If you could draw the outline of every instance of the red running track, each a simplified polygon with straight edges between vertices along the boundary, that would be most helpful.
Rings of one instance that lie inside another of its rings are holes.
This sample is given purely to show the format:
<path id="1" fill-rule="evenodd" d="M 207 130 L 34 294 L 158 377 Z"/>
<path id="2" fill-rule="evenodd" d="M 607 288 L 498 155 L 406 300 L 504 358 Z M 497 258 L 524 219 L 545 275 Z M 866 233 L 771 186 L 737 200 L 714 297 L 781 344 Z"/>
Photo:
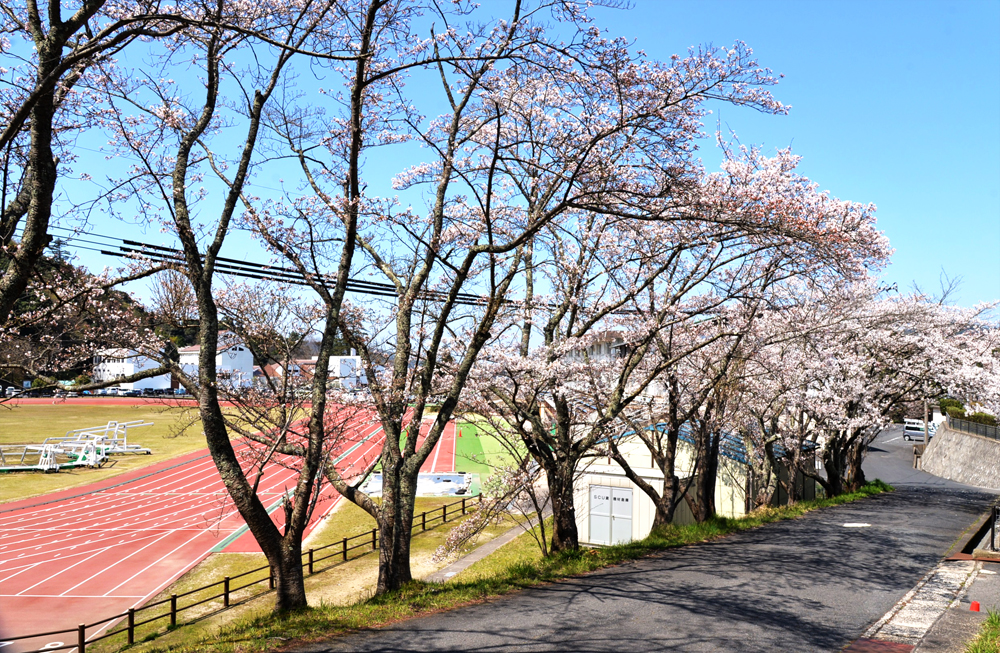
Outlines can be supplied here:
<path id="1" fill-rule="evenodd" d="M 3 637 L 75 627 L 142 605 L 213 551 L 260 551 L 243 521 L 227 499 L 222 481 L 207 452 L 203 450 L 88 486 L 0 506 L 0 649 L 5 653 L 21 650 L 35 650 L 58 641 L 75 642 L 75 634 L 59 635 L 3 647 Z M 346 435 L 333 450 L 344 475 L 359 473 L 378 456 L 384 435 L 367 413 L 347 423 Z M 295 471 L 280 465 L 270 465 L 257 491 L 277 525 L 283 521 L 283 511 L 278 509 L 286 492 L 294 487 Z M 341 495 L 326 487 L 306 534 L 332 509 Z M 446 451 L 455 452 L 453 426 L 440 443 L 435 468 L 446 467 Z M 239 447 L 241 453 L 250 454 L 248 447 Z M 87 637 L 100 634 L 96 628 Z"/>
<path id="2" fill-rule="evenodd" d="M 445 427 L 441 437 L 431 454 L 421 467 L 420 473 L 446 473 L 455 471 L 455 456 L 457 444 L 456 437 L 456 421 L 450 421 Z M 431 425 L 425 422 L 422 426 L 417 446 L 421 446 Z"/>

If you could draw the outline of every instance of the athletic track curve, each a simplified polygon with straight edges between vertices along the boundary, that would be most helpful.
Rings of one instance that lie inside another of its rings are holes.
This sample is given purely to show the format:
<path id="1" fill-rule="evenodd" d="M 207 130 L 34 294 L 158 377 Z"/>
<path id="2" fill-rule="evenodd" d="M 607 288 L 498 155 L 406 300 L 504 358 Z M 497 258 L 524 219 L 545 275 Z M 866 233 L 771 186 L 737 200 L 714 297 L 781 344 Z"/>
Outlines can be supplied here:
<path id="1" fill-rule="evenodd" d="M 0 653 L 35 651 L 62 639 L 67 644 L 75 640 L 73 633 L 4 645 L 3 637 L 70 628 L 141 606 L 213 552 L 257 552 L 261 551 L 227 496 L 222 481 L 206 449 L 96 483 L 26 500 L 0 504 Z M 369 417 L 358 416 L 333 451 L 339 469 L 348 475 L 362 471 L 378 455 L 385 434 Z M 294 486 L 295 472 L 280 465 L 271 465 L 259 486 L 258 494 L 279 527 L 283 521 L 282 499 Z M 421 471 L 454 472 L 456 427 L 452 421 Z M 326 485 L 305 536 L 334 508 L 342 496 Z M 88 639 L 104 631 L 88 630 Z"/>

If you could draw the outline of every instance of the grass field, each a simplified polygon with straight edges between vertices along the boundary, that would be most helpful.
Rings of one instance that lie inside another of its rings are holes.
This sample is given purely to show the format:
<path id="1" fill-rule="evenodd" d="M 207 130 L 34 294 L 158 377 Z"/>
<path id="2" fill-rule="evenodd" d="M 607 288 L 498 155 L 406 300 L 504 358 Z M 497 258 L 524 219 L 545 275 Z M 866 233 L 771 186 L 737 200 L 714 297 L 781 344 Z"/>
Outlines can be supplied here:
<path id="1" fill-rule="evenodd" d="M 56 473 L 28 472 L 0 473 L 0 503 L 7 502 L 60 490 L 101 480 L 168 459 L 205 447 L 200 421 L 194 421 L 196 413 L 188 410 L 154 404 L 130 406 L 75 405 L 69 402 L 54 404 L 30 404 L 0 407 L 0 445 L 41 443 L 46 437 L 61 436 L 73 429 L 103 425 L 112 420 L 120 422 L 142 420 L 153 422 L 153 426 L 130 430 L 129 439 L 153 450 L 153 455 L 126 455 L 113 457 L 114 465 L 96 469 L 81 468 L 62 470 Z"/>
<path id="2" fill-rule="evenodd" d="M 483 482 L 495 471 L 496 467 L 512 461 L 512 458 L 498 439 L 484 428 L 474 423 L 468 422 L 459 422 L 458 427 L 460 435 L 457 440 L 456 453 L 456 472 L 479 473 Z"/>

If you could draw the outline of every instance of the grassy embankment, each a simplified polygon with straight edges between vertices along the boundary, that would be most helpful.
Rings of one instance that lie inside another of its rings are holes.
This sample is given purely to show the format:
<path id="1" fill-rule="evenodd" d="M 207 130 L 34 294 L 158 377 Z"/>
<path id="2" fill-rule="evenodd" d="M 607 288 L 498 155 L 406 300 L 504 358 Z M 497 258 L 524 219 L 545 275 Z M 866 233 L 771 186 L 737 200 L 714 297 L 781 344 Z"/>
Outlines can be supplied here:
<path id="1" fill-rule="evenodd" d="M 991 610 L 987 619 L 983 624 L 977 637 L 969 643 L 966 648 L 966 653 L 1000 653 L 1000 612 Z"/>
<path id="2" fill-rule="evenodd" d="M 269 616 L 274 594 L 266 594 L 230 610 L 214 615 L 223 606 L 219 599 L 180 613 L 179 620 L 182 624 L 196 619 L 200 620 L 167 632 L 165 619 L 137 628 L 135 651 L 160 650 L 202 650 L 201 642 L 214 640 L 219 629 L 235 621 L 267 620 Z M 363 601 L 371 596 L 378 575 L 378 556 L 366 547 L 350 554 L 347 562 L 319 572 L 330 564 L 339 562 L 339 557 L 316 563 L 318 573 L 305 579 L 307 595 L 312 605 L 343 606 Z M 216 553 L 197 566 L 151 601 L 151 603 L 204 586 L 228 576 L 232 577 L 267 564 L 262 554 L 234 553 Z M 304 550 L 341 542 L 342 538 L 369 532 L 374 526 L 374 520 L 358 507 L 345 501 L 328 518 L 306 543 Z M 434 561 L 433 555 L 459 521 L 452 516 L 446 524 L 437 521 L 424 532 L 416 532 L 411 544 L 411 571 L 416 576 L 425 576 L 445 566 L 448 561 Z M 415 513 L 429 512 L 456 501 L 456 497 L 417 498 Z M 123 634 L 87 648 L 99 652 L 120 650 L 126 642 Z M 220 593 L 220 585 L 183 599 L 178 605 L 187 605 Z M 496 526 L 485 532 L 479 543 L 487 541 L 511 528 L 512 522 Z M 231 595 L 234 603 L 262 591 L 266 585 L 261 584 Z M 168 613 L 170 609 L 165 606 L 137 615 L 137 621 Z M 233 582 L 232 587 L 241 586 L 248 582 L 266 578 L 266 573 L 258 573 Z M 316 554 L 317 559 L 331 550 Z M 335 545 L 331 551 L 340 551 Z"/>
<path id="3" fill-rule="evenodd" d="M 155 425 L 130 430 L 129 440 L 152 449 L 153 455 L 122 455 L 113 457 L 114 465 L 96 469 L 85 468 L 65 469 L 55 473 L 29 472 L 15 472 L 0 474 L 0 503 L 31 497 L 102 480 L 188 453 L 206 446 L 196 412 L 151 402 L 143 405 L 88 405 L 74 404 L 70 401 L 52 404 L 29 404 L 0 407 L 0 444 L 40 444 L 46 437 L 61 436 L 70 430 L 107 424 L 111 420 L 122 422 L 144 420 Z"/>
<path id="4" fill-rule="evenodd" d="M 850 502 L 893 489 L 875 480 L 858 492 L 830 499 L 823 499 L 777 508 L 765 508 L 739 519 L 715 519 L 705 523 L 681 527 L 673 526 L 653 534 L 643 540 L 599 549 L 587 549 L 543 559 L 529 536 L 523 535 L 444 584 L 432 584 L 416 581 L 399 591 L 345 605 L 328 600 L 311 609 L 279 617 L 263 613 L 245 616 L 194 641 L 149 642 L 142 650 L 151 653 L 155 651 L 234 653 L 250 653 L 276 650 L 294 639 L 308 640 L 386 624 L 421 615 L 474 603 L 540 584 L 600 569 L 676 547 L 702 542 L 777 521 L 795 518 L 813 510 Z M 334 589 L 337 582 L 331 577 L 327 584 Z"/>

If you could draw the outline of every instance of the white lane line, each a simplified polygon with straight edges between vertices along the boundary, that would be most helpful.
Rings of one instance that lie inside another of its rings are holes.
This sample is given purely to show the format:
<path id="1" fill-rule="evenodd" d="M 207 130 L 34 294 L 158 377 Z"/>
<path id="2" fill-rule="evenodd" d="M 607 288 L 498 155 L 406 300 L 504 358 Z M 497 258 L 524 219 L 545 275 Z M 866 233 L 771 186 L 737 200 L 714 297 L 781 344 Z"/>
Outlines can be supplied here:
<path id="1" fill-rule="evenodd" d="M 43 562 L 38 562 L 31 564 L 27 565 L 22 568 L 16 567 L 5 570 L 6 571 L 12 571 L 15 569 L 19 569 L 21 570 L 10 575 L 0 579 L 0 583 L 8 583 L 12 579 L 20 574 L 33 569 Z"/>
<path id="2" fill-rule="evenodd" d="M 204 532 L 197 534 L 193 537 L 185 541 L 166 554 L 141 569 L 118 585 L 112 588 L 106 595 L 110 595 L 116 590 L 130 582 L 172 555 L 177 551 L 183 548 L 196 539 L 204 534 Z"/>
<path id="3" fill-rule="evenodd" d="M 71 565 L 62 569 L 57 570 L 45 578 L 19 592 L 18 594 L 22 595 L 42 584 L 65 573 L 67 571 L 87 562 L 92 559 L 111 549 L 111 547 L 104 547 L 106 548 L 95 551 L 90 555 Z"/>
<path id="4" fill-rule="evenodd" d="M 76 598 L 96 599 L 103 598 L 146 598 L 144 597 L 129 595 L 116 595 L 112 596 L 94 595 L 73 595 L 68 597 L 61 595 L 31 594 L 19 594 L 15 595 L 9 594 L 0 594 L 0 598 Z"/>
<path id="5" fill-rule="evenodd" d="M 458 429 L 457 422 L 452 421 L 454 422 L 450 422 L 453 430 L 453 437 L 454 445 L 452 455 L 451 472 L 457 472 L 457 449 Z"/>
<path id="6" fill-rule="evenodd" d="M 437 468 L 437 465 L 441 450 L 443 445 L 443 441 L 445 437 L 445 430 L 442 431 L 442 436 L 435 445 L 434 450 L 434 456 L 429 471 L 432 473 L 436 472 Z"/>
<path id="7" fill-rule="evenodd" d="M 149 542 L 126 556 L 117 558 L 113 564 L 103 569 L 98 571 L 82 581 L 64 591 L 61 595 L 64 596 L 78 587 L 87 583 L 93 579 L 112 571 L 116 566 L 129 560 L 173 533 L 168 532 Z"/>
<path id="8" fill-rule="evenodd" d="M 131 494 L 128 492 L 103 490 L 88 495 L 71 499 L 36 509 L 30 507 L 9 514 L 8 518 L 16 518 L 19 522 L 36 515 L 40 520 L 51 516 L 45 513 L 58 514 L 61 518 L 79 511 L 89 510 L 107 502 L 104 500 L 112 495 Z M 177 468 L 162 476 L 158 474 L 146 478 L 138 479 L 132 482 L 137 484 L 134 489 L 147 487 L 154 488 L 162 486 L 163 482 L 179 475 L 185 475 L 181 480 L 185 480 L 195 475 L 215 470 L 210 458 L 206 460 L 194 460 Z M 29 515 L 22 515 L 27 511 Z"/>

